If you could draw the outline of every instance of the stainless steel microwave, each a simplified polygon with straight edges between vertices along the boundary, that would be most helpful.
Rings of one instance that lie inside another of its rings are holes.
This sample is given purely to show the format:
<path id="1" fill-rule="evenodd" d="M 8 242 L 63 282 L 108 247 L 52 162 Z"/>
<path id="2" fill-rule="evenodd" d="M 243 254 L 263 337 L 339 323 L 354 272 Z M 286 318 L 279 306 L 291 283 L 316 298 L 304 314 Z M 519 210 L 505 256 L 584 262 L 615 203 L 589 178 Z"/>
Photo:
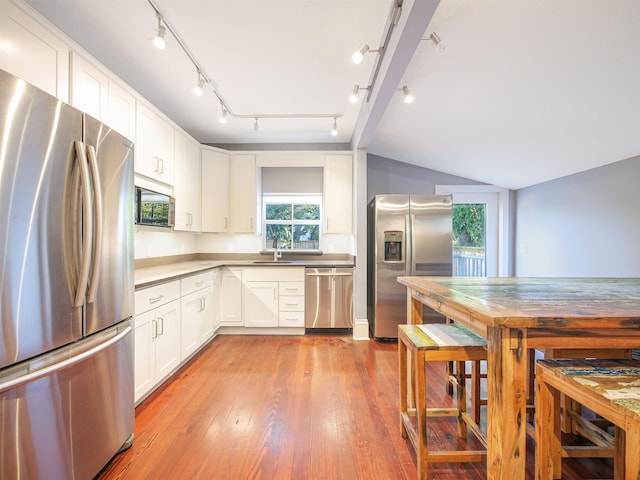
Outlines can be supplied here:
<path id="1" fill-rule="evenodd" d="M 170 228 L 174 226 L 175 220 L 175 201 L 171 196 L 136 186 L 135 189 L 135 224 L 141 225 Z"/>

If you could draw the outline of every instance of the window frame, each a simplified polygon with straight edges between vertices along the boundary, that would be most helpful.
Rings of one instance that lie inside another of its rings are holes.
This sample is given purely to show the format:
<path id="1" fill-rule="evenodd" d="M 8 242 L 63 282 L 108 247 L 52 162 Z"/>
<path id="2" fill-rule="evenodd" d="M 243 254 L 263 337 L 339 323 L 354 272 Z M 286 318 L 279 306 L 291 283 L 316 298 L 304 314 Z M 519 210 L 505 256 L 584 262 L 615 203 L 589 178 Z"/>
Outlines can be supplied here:
<path id="1" fill-rule="evenodd" d="M 293 248 L 293 240 L 291 248 L 284 248 L 278 247 L 278 249 L 287 252 L 315 252 L 321 250 L 323 231 L 323 203 L 321 194 L 307 194 L 303 193 L 289 194 L 284 194 L 280 193 L 274 194 L 269 194 L 265 193 L 262 197 L 262 216 L 263 248 L 265 251 L 274 250 L 272 246 L 272 241 L 267 235 L 267 229 L 268 225 L 292 225 L 292 235 L 296 225 L 313 225 L 318 227 L 318 247 L 313 249 L 305 248 Z M 319 216 L 318 220 L 297 220 L 293 218 L 290 220 L 267 220 L 267 206 L 271 204 L 288 204 L 292 205 L 309 204 L 318 206 Z"/>

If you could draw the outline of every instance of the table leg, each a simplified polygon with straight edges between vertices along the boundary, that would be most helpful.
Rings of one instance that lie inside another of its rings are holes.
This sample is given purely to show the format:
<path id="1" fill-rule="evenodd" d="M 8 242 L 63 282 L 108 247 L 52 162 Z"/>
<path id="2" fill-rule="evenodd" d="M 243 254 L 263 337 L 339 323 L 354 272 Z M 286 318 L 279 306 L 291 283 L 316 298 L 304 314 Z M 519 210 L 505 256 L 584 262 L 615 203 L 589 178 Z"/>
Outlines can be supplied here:
<path id="1" fill-rule="evenodd" d="M 537 385 L 536 400 L 536 423 L 535 476 L 536 480 L 550 480 L 556 478 L 561 478 L 561 448 L 560 409 L 560 392 L 545 382 L 544 374 L 539 374 L 536 380 Z"/>
<path id="2" fill-rule="evenodd" d="M 630 418 L 626 418 L 625 437 L 625 454 L 624 458 L 625 466 L 625 479 L 636 479 L 640 478 L 640 450 L 637 445 L 640 445 L 640 421 Z"/>
<path id="3" fill-rule="evenodd" d="M 426 412 L 426 391 L 425 368 L 425 356 L 423 351 L 413 351 L 415 384 L 414 388 L 416 409 L 416 416 L 418 435 L 417 447 L 416 451 L 417 461 L 418 480 L 422 479 L 426 480 L 428 477 L 427 433 L 426 426 L 427 417 Z"/>
<path id="4" fill-rule="evenodd" d="M 405 343 L 401 341 L 398 342 L 399 362 L 399 376 L 400 406 L 400 421 L 401 435 L 403 438 L 407 438 L 408 433 L 404 424 L 402 417 L 407 411 L 408 402 L 407 401 L 408 390 L 407 385 L 407 347 Z"/>
<path id="5" fill-rule="evenodd" d="M 526 440 L 527 361 L 527 348 L 526 329 L 491 327 L 487 328 L 488 355 L 488 443 L 487 466 L 488 478 L 495 480 L 525 479 Z"/>

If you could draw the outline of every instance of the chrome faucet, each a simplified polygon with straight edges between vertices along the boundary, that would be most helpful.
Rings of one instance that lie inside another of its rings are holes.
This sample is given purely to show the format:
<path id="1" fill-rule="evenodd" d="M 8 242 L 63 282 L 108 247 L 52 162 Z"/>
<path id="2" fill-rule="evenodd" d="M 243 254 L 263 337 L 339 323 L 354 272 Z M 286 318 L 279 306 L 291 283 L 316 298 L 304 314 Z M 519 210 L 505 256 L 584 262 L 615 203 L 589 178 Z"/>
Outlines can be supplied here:
<path id="1" fill-rule="evenodd" d="M 274 235 L 273 240 L 272 246 L 274 250 L 274 262 L 278 262 L 278 259 L 282 258 L 282 252 L 278 250 L 278 241 L 277 236 Z"/>

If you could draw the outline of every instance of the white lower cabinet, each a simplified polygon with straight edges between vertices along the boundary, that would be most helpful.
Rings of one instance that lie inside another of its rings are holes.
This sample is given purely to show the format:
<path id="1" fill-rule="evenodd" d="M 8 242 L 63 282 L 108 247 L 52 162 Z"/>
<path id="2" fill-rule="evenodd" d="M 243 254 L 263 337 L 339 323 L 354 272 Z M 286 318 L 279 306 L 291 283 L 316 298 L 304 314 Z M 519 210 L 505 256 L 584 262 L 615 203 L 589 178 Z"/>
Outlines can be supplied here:
<path id="1" fill-rule="evenodd" d="M 135 292 L 136 306 L 136 314 L 134 320 L 134 378 L 135 392 L 134 396 L 136 402 L 143 397 L 174 370 L 180 364 L 180 321 L 181 317 L 179 297 L 180 293 L 180 284 L 178 280 Z"/>
<path id="2" fill-rule="evenodd" d="M 242 285 L 242 279 L 243 273 L 241 269 L 227 269 L 225 268 L 221 270 L 220 287 L 221 296 L 220 300 L 221 316 L 220 326 L 243 326 L 243 319 L 242 310 L 243 306 L 242 297 L 243 290 Z"/>
<path id="3" fill-rule="evenodd" d="M 213 328 L 215 317 L 213 295 L 214 274 L 211 270 L 204 273 L 194 275 L 181 279 L 181 286 L 182 295 L 181 302 L 182 311 L 181 334 L 181 359 L 185 360 L 200 348 L 214 333 Z"/>
<path id="4" fill-rule="evenodd" d="M 244 327 L 278 327 L 278 282 L 262 281 L 248 281 L 244 283 L 243 301 L 244 311 Z"/>
<path id="5" fill-rule="evenodd" d="M 245 268 L 242 275 L 243 287 L 243 314 L 245 327 L 304 327 L 304 268 L 296 267 L 292 268 L 286 267 L 267 268 L 263 267 Z"/>

